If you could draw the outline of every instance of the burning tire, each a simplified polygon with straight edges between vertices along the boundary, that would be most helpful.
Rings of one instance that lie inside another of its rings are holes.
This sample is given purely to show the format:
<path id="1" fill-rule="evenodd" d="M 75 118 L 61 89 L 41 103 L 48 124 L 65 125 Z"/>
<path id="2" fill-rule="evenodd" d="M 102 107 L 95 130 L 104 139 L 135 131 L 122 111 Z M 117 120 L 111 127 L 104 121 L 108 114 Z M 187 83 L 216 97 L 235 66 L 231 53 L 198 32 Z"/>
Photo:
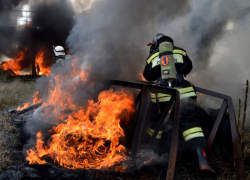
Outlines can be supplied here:
<path id="1" fill-rule="evenodd" d="M 20 142 L 21 140 L 22 144 L 26 144 L 31 137 L 35 137 L 36 133 L 41 129 L 45 130 L 50 129 L 55 125 L 57 125 L 59 121 L 57 120 L 56 119 L 53 113 L 55 106 L 50 105 L 48 106 L 42 106 L 36 109 L 33 114 L 31 119 L 27 120 L 23 126 L 23 127 L 20 128 L 19 132 Z M 31 130 L 26 130 L 28 129 L 33 129 Z"/>
<path id="2" fill-rule="evenodd" d="M 42 106 L 35 110 L 32 117 L 34 121 L 44 122 L 45 123 L 50 124 L 54 121 L 51 121 L 51 119 L 54 119 L 54 115 L 53 112 L 55 108 L 55 106 L 51 105 L 47 105 L 49 106 Z"/>

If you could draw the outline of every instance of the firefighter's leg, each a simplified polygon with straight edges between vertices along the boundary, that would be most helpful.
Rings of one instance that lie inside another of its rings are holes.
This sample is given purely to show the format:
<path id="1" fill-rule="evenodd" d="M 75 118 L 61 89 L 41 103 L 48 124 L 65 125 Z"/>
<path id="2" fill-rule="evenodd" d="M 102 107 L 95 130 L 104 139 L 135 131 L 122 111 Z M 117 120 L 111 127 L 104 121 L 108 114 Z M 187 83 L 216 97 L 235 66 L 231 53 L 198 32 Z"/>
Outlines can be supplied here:
<path id="1" fill-rule="evenodd" d="M 150 138 L 151 138 L 155 130 L 157 124 L 161 117 L 163 111 L 166 106 L 167 102 L 165 103 L 159 103 L 159 107 L 156 103 L 151 102 L 149 106 L 148 111 L 147 118 L 148 116 L 148 126 L 146 130 L 149 137 Z M 154 151 L 159 154 L 162 154 L 162 151 L 164 151 L 164 149 L 165 148 L 161 147 L 163 141 L 162 136 L 164 132 L 164 127 L 162 127 L 159 131 L 156 137 L 156 139 L 153 148 Z M 159 113 L 159 108 L 160 106 L 161 113 Z"/>
<path id="2" fill-rule="evenodd" d="M 202 130 L 200 126 L 199 125 L 199 121 L 197 117 L 197 113 L 196 109 L 197 105 L 196 101 L 196 97 L 188 97 L 190 98 L 185 98 L 181 100 L 180 119 L 180 130 L 182 133 L 185 141 L 186 147 L 187 152 L 192 153 L 196 153 L 197 158 L 199 166 L 199 170 L 202 171 L 209 171 L 213 173 L 215 173 L 209 165 L 206 158 L 206 152 L 205 154 L 206 145 L 206 141 Z"/>

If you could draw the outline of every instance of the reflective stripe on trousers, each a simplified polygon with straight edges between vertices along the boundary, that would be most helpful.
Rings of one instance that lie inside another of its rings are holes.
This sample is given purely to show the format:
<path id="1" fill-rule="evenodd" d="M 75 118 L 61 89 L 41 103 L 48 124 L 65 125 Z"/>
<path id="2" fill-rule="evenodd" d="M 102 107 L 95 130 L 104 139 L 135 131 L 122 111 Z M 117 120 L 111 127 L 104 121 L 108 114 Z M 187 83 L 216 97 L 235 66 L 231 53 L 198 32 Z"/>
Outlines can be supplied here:
<path id="1" fill-rule="evenodd" d="M 148 131 L 149 136 L 152 136 L 154 132 L 154 129 L 152 129 L 148 127 L 147 133 Z M 156 139 L 160 139 L 162 137 L 163 131 L 161 131 L 163 130 L 159 131 L 156 137 Z"/>
<path id="2" fill-rule="evenodd" d="M 187 129 L 187 130 L 183 132 L 183 136 L 185 140 L 185 142 L 186 142 L 194 138 L 200 137 L 204 137 L 203 131 L 202 131 L 201 127 L 192 127 L 194 128 Z"/>
<path id="3" fill-rule="evenodd" d="M 184 98 L 196 96 L 196 92 L 195 94 L 193 87 L 188 87 L 184 88 L 177 89 L 180 93 L 180 99 L 184 99 Z M 171 96 L 172 95 L 160 93 L 157 93 L 157 95 L 159 102 L 165 102 L 170 100 Z M 156 98 L 155 93 L 151 93 L 151 98 L 152 102 L 156 103 Z"/>

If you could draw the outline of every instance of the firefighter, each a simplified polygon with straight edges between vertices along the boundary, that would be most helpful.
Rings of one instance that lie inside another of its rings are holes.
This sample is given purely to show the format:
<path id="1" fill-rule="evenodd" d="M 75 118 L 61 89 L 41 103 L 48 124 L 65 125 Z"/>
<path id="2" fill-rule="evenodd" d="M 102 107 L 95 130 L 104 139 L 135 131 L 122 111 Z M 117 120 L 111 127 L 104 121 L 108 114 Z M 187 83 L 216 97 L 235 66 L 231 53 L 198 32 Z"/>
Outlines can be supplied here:
<path id="1" fill-rule="evenodd" d="M 180 125 L 179 129 L 182 134 L 185 141 L 185 149 L 188 153 L 192 153 L 196 154 L 199 166 L 199 171 L 208 171 L 214 173 L 216 172 L 209 166 L 206 157 L 206 140 L 203 133 L 202 129 L 199 125 L 199 121 L 197 117 L 196 108 L 197 104 L 196 99 L 196 94 L 190 82 L 184 79 L 188 73 L 189 74 L 192 69 L 192 62 L 189 58 L 186 51 L 184 49 L 174 46 L 174 42 L 173 39 L 159 32 L 154 38 L 152 42 L 148 43 L 148 46 L 150 46 L 150 50 L 149 55 L 147 59 L 143 74 L 146 80 L 151 81 L 156 81 L 157 85 L 166 87 L 171 88 L 176 88 L 180 93 L 181 104 L 180 107 Z M 149 126 L 147 130 L 149 135 L 152 136 L 155 128 L 171 96 L 167 94 L 151 92 L 151 103 L 149 107 L 148 117 L 149 119 Z M 164 132 L 164 127 L 158 133 L 156 138 L 160 140 Z M 173 63 L 172 67 L 168 65 L 173 58 Z M 166 46 L 160 46 L 165 43 Z"/>
<path id="2" fill-rule="evenodd" d="M 53 59 L 54 60 L 54 64 L 56 64 L 64 62 L 64 60 L 67 60 L 71 58 L 71 55 L 67 54 L 66 56 L 65 51 L 63 47 L 58 45 L 59 46 L 53 46 L 53 50 L 55 55 Z"/>

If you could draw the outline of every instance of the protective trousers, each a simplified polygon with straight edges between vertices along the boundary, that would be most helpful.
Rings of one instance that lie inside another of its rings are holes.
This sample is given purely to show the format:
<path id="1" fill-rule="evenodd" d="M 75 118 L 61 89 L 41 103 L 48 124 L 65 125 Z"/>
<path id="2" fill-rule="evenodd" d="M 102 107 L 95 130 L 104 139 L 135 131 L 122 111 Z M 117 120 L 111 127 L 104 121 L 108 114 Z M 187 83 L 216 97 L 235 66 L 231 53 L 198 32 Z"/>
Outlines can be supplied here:
<path id="1" fill-rule="evenodd" d="M 206 140 L 204 136 L 203 132 L 200 126 L 199 125 L 199 121 L 197 117 L 197 107 L 196 96 L 192 96 L 190 97 L 186 97 L 182 99 L 181 98 L 180 109 L 180 122 L 179 131 L 182 135 L 185 141 L 185 151 L 190 152 L 192 152 L 198 148 L 201 147 L 206 149 Z M 147 117 L 148 117 L 148 127 L 147 132 L 151 137 L 157 124 L 160 119 L 163 112 L 168 102 L 168 101 L 165 102 L 159 102 L 159 107 L 158 107 L 157 103 L 151 102 L 149 106 Z M 164 139 L 161 139 L 162 136 L 164 132 L 164 126 L 163 126 L 158 133 L 156 139 L 160 140 L 161 144 L 163 143 Z M 173 119 L 174 112 L 172 112 L 172 118 L 170 119 Z M 159 108 L 160 108 L 161 113 L 159 113 Z"/>

